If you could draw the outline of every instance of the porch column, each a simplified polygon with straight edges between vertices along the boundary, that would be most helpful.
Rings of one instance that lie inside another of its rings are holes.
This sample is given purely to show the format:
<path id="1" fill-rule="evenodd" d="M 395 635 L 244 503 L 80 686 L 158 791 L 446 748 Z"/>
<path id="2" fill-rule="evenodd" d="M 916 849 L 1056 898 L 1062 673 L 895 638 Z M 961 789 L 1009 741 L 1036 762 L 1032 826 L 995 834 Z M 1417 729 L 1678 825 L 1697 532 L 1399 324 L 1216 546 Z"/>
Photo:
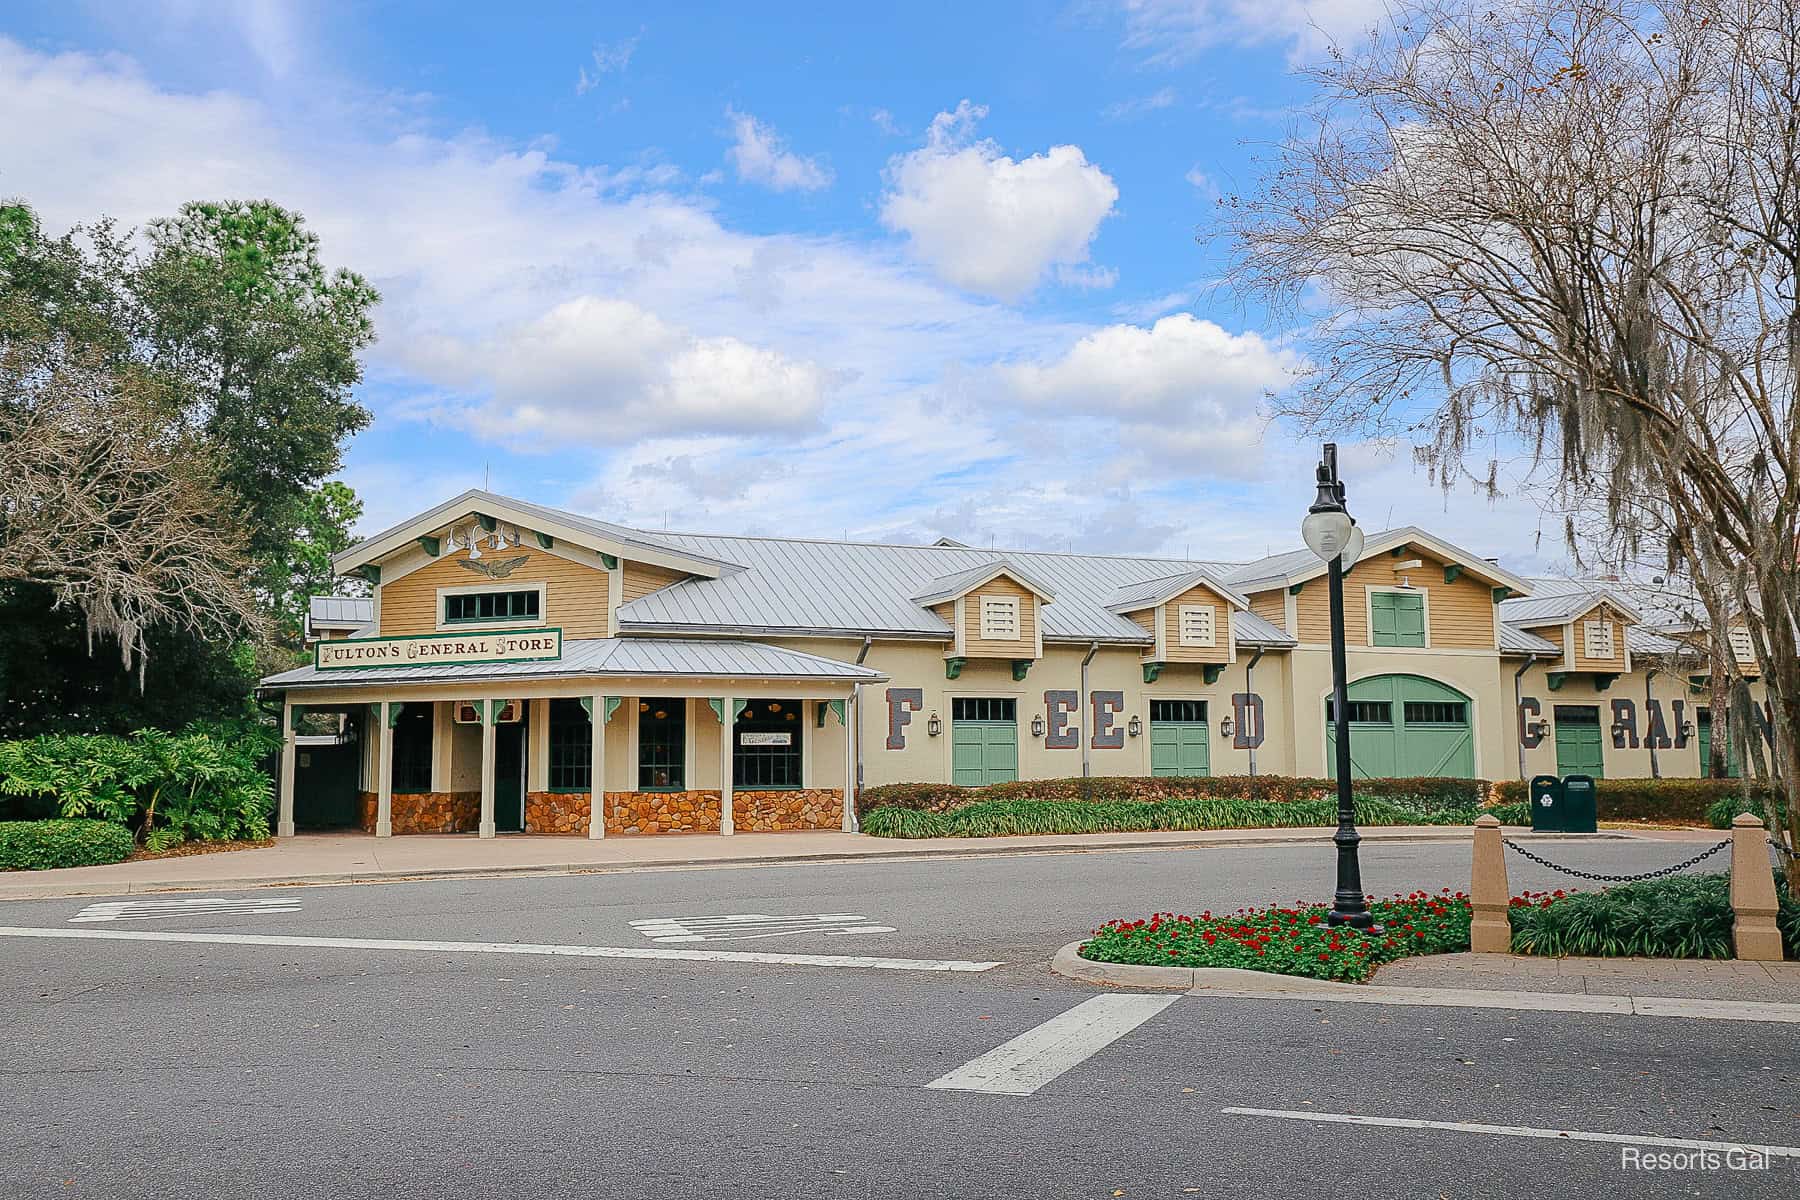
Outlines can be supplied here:
<path id="1" fill-rule="evenodd" d="M 504 701 L 485 699 L 479 701 L 481 718 L 482 744 L 480 795 L 480 812 L 478 834 L 479 838 L 494 838 L 496 834 L 495 805 L 496 763 L 496 736 L 495 717 Z"/>
<path id="2" fill-rule="evenodd" d="M 847 833 L 855 831 L 855 774 L 857 749 L 854 731 L 857 727 L 853 720 L 857 714 L 860 702 L 860 688 L 853 687 L 850 697 L 846 700 L 842 723 L 846 748 L 843 799 L 842 830 Z"/>
<path id="3" fill-rule="evenodd" d="M 721 702 L 721 719 L 722 727 L 720 743 L 721 801 L 721 835 L 734 835 L 733 744 L 736 712 L 735 707 L 735 698 L 726 695 Z"/>
<path id="4" fill-rule="evenodd" d="M 374 834 L 378 837 L 392 837 L 392 818 L 393 730 L 400 706 L 383 700 L 375 706 L 377 719 L 377 806 Z"/>
<path id="5" fill-rule="evenodd" d="M 282 718 L 282 742 L 280 756 L 278 794 L 277 837 L 293 837 L 296 831 L 294 816 L 296 777 L 297 745 L 296 723 L 299 713 L 284 695 Z"/>
<path id="6" fill-rule="evenodd" d="M 605 763 L 606 700 L 603 695 L 596 694 L 587 699 L 592 729 L 589 838 L 602 840 L 605 835 Z"/>

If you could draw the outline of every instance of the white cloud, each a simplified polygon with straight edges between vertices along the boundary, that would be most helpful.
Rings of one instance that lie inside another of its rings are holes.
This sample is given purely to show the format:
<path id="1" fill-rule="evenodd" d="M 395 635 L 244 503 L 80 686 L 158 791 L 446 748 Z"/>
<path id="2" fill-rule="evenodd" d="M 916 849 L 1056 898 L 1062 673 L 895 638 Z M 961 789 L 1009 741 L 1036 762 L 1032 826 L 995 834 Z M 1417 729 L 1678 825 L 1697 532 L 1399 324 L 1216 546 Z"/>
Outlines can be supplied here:
<path id="1" fill-rule="evenodd" d="M 1113 103 L 1102 110 L 1102 115 L 1111 120 L 1127 119 L 1173 106 L 1179 97 L 1172 87 L 1164 87 L 1151 94 Z"/>
<path id="2" fill-rule="evenodd" d="M 788 150 L 784 141 L 770 126 L 751 115 L 727 108 L 726 115 L 732 126 L 734 142 L 727 152 L 740 180 L 765 186 L 776 191 L 815 191 L 829 186 L 834 178 L 831 169 L 816 159 L 802 157 Z"/>
<path id="3" fill-rule="evenodd" d="M 1075 267 L 1085 263 L 1100 223 L 1111 213 L 1119 192 L 1112 179 L 1073 145 L 1057 145 L 1017 162 L 989 140 L 974 140 L 974 127 L 988 112 L 964 99 L 954 111 L 937 114 L 924 147 L 890 160 L 880 216 L 886 227 L 909 236 L 912 251 L 949 283 L 979 293 L 1013 301 L 1033 290 L 1052 267 Z"/>
<path id="4" fill-rule="evenodd" d="M 621 73 L 628 67 L 641 39 L 641 34 L 612 44 L 596 44 L 591 53 L 592 75 L 585 63 L 579 70 L 576 91 L 577 95 L 583 95 L 597 87 L 606 75 Z"/>
<path id="5" fill-rule="evenodd" d="M 1388 14 L 1386 0 L 1121 0 L 1125 21 L 1125 47 L 1145 52 L 1151 62 L 1167 65 L 1182 62 L 1218 45 L 1284 44 L 1297 61 L 1316 57 L 1331 46 L 1356 39 Z"/>

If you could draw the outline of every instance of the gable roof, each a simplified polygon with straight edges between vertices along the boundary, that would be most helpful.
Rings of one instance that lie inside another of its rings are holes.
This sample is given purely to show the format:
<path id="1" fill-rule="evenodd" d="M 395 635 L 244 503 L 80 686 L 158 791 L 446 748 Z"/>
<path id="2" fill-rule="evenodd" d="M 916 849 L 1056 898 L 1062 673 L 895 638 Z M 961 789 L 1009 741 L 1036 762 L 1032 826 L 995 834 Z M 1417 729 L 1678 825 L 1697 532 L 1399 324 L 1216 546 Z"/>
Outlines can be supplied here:
<path id="1" fill-rule="evenodd" d="M 477 513 L 600 551 L 699 576 L 717 577 L 738 567 L 733 563 L 677 549 L 656 535 L 473 488 L 417 516 L 363 540 L 331 558 L 334 571 L 342 575 L 404 549 L 418 538 Z"/>
<path id="2" fill-rule="evenodd" d="M 1501 652 L 1507 654 L 1554 655 L 1559 657 L 1564 653 L 1561 646 L 1540 636 L 1502 621 L 1499 625 L 1499 640 Z"/>
<path id="3" fill-rule="evenodd" d="M 1055 591 L 1006 557 L 985 563 L 980 563 L 932 580 L 921 593 L 910 598 L 917 604 L 929 606 L 958 598 L 1002 575 L 1010 577 L 1033 593 L 1044 603 L 1054 602 Z"/>
<path id="4" fill-rule="evenodd" d="M 1484 558 L 1414 526 L 1407 526 L 1366 535 L 1362 561 L 1401 545 L 1417 545 L 1441 560 L 1458 565 L 1470 575 L 1520 595 L 1531 594 L 1531 582 Z M 1270 556 L 1235 568 L 1224 576 L 1225 580 L 1247 593 L 1298 583 L 1325 574 L 1326 564 L 1307 548 Z"/>
<path id="5" fill-rule="evenodd" d="M 1208 567 L 1195 569 L 1159 578 L 1123 585 L 1117 589 L 1107 608 L 1113 613 L 1124 614 L 1157 606 L 1198 586 L 1203 585 L 1229 600 L 1240 609 L 1248 609 L 1248 598 L 1224 582 Z"/>
<path id="6" fill-rule="evenodd" d="M 1610 605 L 1634 623 L 1643 621 L 1642 615 L 1606 585 L 1586 582 L 1557 585 L 1553 582 L 1550 587 L 1560 586 L 1562 590 L 1503 601 L 1500 606 L 1500 615 L 1503 622 L 1524 628 L 1569 623 L 1600 604 Z"/>

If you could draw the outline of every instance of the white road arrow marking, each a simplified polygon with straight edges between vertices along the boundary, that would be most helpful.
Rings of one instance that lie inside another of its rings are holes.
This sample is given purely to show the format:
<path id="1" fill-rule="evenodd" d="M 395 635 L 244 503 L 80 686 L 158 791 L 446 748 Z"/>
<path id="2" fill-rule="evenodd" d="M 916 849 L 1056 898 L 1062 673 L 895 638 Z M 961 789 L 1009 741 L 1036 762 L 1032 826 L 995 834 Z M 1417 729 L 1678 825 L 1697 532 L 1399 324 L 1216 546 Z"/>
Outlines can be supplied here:
<path id="1" fill-rule="evenodd" d="M 869 923 L 865 915 L 846 913 L 789 915 L 735 914 L 683 917 L 662 917 L 630 921 L 631 926 L 648 939 L 660 943 L 759 939 L 805 933 L 823 933 L 831 937 L 849 934 L 895 932 L 895 928 Z"/>
<path id="2" fill-rule="evenodd" d="M 126 900 L 99 902 L 86 907 L 69 920 L 73 923 L 90 923 L 191 916 L 271 914 L 297 912 L 301 906 L 299 898 L 268 896 L 264 897 L 229 898 L 212 897 L 157 900 Z"/>

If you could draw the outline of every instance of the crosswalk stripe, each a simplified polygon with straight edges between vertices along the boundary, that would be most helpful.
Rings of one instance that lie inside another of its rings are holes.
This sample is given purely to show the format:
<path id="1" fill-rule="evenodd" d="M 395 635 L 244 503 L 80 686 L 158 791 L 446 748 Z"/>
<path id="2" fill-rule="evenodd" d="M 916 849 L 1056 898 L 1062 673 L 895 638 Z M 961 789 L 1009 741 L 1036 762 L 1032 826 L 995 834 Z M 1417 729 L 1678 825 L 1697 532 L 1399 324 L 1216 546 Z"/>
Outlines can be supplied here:
<path id="1" fill-rule="evenodd" d="M 1141 1025 L 1175 1002 L 1180 996 L 1123 993 L 1093 997 L 929 1083 L 928 1088 L 1012 1095 L 1029 1095 Z"/>

